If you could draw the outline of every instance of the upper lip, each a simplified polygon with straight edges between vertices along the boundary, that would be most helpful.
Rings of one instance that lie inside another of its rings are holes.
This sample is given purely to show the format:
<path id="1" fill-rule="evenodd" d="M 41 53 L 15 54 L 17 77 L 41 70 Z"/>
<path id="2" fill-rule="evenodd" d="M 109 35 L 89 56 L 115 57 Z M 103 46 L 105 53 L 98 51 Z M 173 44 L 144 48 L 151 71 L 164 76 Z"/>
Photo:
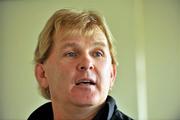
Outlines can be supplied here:
<path id="1" fill-rule="evenodd" d="M 82 78 L 77 80 L 76 79 L 75 84 L 78 85 L 82 83 L 88 83 L 94 85 L 96 84 L 96 81 L 94 79 L 88 78 Z"/>

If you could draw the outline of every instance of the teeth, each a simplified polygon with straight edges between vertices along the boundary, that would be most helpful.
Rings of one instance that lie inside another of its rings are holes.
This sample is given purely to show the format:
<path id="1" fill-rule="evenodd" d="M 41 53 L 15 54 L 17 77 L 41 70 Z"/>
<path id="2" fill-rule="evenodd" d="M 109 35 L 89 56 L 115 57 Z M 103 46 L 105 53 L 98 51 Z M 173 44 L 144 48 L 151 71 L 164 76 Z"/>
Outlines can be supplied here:
<path id="1" fill-rule="evenodd" d="M 84 84 L 88 84 L 95 85 L 95 83 L 93 81 L 89 80 L 78 80 L 76 83 L 76 85 Z"/>

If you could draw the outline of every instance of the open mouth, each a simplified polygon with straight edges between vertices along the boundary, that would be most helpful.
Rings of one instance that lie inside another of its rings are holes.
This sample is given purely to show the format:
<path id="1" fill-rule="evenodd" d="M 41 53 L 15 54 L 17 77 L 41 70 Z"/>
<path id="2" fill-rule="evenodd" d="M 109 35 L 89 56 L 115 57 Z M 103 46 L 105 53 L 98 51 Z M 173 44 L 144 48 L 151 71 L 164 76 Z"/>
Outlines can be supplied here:
<path id="1" fill-rule="evenodd" d="M 93 80 L 89 79 L 80 79 L 82 80 L 78 80 L 74 83 L 77 85 L 84 85 L 82 84 L 87 85 L 95 85 L 96 84 Z"/>

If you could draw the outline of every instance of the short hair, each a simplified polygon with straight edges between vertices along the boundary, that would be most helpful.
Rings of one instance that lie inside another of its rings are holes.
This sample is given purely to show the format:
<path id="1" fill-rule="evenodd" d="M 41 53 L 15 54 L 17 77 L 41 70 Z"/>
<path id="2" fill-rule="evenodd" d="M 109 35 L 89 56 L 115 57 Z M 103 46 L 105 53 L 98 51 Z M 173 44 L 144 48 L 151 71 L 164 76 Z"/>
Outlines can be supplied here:
<path id="1" fill-rule="evenodd" d="M 53 39 L 53 35 L 58 31 L 63 29 L 64 32 L 65 30 L 65 35 L 62 36 L 70 35 L 74 35 L 78 34 L 83 35 L 93 35 L 94 32 L 98 30 L 101 30 L 105 35 L 107 40 L 110 53 L 112 60 L 112 64 L 116 65 L 117 64 L 114 51 L 112 45 L 112 36 L 110 31 L 105 21 L 105 18 L 101 15 L 98 13 L 94 11 L 80 11 L 72 9 L 62 9 L 57 11 L 50 17 L 45 26 L 39 36 L 38 41 L 37 47 L 36 47 L 34 55 L 34 60 L 35 64 L 42 63 L 46 61 L 49 56 L 51 50 L 53 46 L 54 41 Z M 50 99 L 50 93 L 49 88 L 43 88 L 40 86 L 39 85 L 42 96 L 46 98 L 46 99 Z"/>

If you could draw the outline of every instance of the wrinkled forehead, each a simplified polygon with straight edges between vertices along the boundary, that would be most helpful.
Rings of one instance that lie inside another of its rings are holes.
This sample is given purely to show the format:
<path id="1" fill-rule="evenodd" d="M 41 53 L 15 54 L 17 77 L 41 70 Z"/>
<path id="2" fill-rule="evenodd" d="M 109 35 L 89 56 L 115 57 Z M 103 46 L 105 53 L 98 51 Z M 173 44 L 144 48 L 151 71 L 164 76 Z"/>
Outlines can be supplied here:
<path id="1" fill-rule="evenodd" d="M 67 28 L 67 27 L 56 30 L 55 35 L 54 33 L 55 39 L 53 40 L 66 40 L 67 38 L 71 38 L 82 37 L 96 40 L 97 41 L 103 41 L 107 44 L 108 44 L 107 39 L 107 38 L 104 33 L 98 26 L 94 26 L 94 27 L 86 29 L 78 28 Z"/>

